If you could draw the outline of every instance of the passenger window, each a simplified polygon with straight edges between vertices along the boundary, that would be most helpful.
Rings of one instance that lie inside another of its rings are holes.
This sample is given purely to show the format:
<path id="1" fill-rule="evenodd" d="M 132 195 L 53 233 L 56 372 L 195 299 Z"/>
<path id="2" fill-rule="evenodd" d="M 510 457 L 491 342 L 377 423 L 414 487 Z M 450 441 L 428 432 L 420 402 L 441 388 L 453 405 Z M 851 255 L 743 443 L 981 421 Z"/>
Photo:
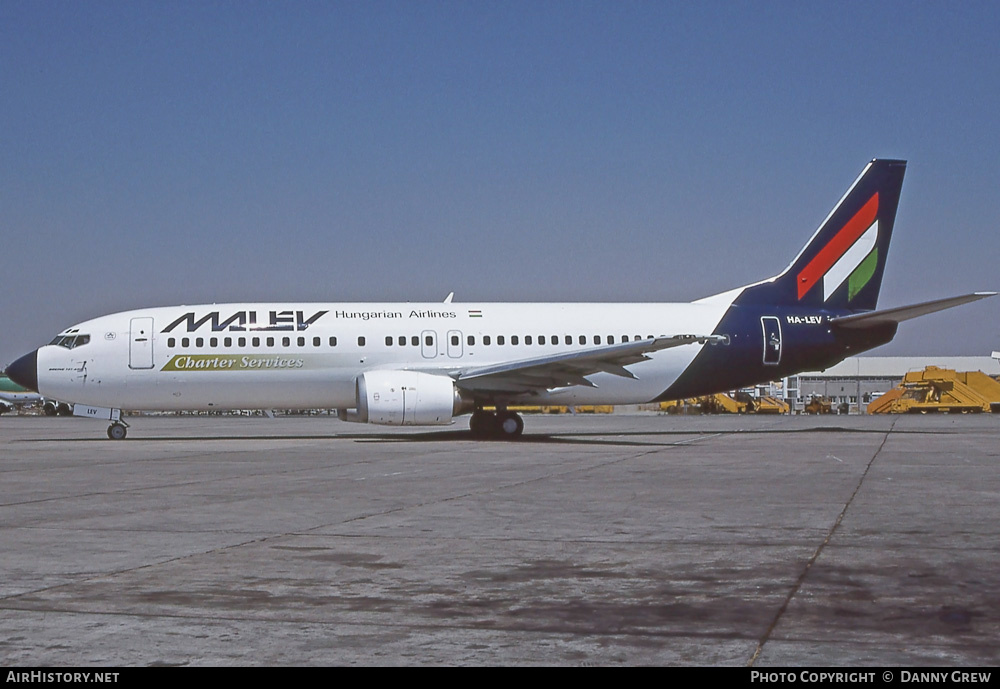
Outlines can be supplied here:
<path id="1" fill-rule="evenodd" d="M 487 346 L 491 344 L 491 336 L 487 335 L 486 335 L 484 336 L 483 337 L 483 344 Z M 498 337 L 498 344 L 502 344 L 501 339 L 502 338 Z"/>
<path id="2" fill-rule="evenodd" d="M 514 345 L 518 345 L 519 343 L 519 337 L 516 335 L 512 336 L 511 337 L 511 344 Z M 502 342 L 499 343 L 502 344 Z M 500 339 L 499 337 L 498 340 Z"/>
<path id="3" fill-rule="evenodd" d="M 186 338 L 182 338 L 181 343 L 182 347 L 186 348 L 189 347 L 190 339 L 185 337 Z"/>
<path id="4" fill-rule="evenodd" d="M 398 342 L 399 346 L 405 346 L 407 340 L 406 336 L 399 336 L 398 338 Z"/>
<path id="5" fill-rule="evenodd" d="M 541 346 L 542 345 L 546 344 L 546 338 L 543 334 L 538 337 L 538 342 Z"/>
<path id="6" fill-rule="evenodd" d="M 333 347 L 337 346 L 337 337 L 333 336 L 332 335 L 329 339 L 329 347 Z"/>
<path id="7" fill-rule="evenodd" d="M 433 337 L 434 336 L 428 335 L 426 336 L 425 337 L 425 345 L 427 346 L 431 346 L 434 344 Z"/>
<path id="8" fill-rule="evenodd" d="M 359 336 L 357 340 L 359 348 L 360 347 L 364 347 L 366 343 L 366 339 L 365 336 Z"/>
<path id="9" fill-rule="evenodd" d="M 266 340 L 266 346 L 269 347 L 273 347 L 275 343 L 275 338 L 273 337 L 267 337 Z"/>
<path id="10" fill-rule="evenodd" d="M 568 345 L 572 345 L 572 336 L 568 335 L 566 335 L 564 339 L 565 344 Z"/>
<path id="11" fill-rule="evenodd" d="M 533 336 L 527 335 L 529 336 L 525 336 L 524 340 L 526 345 L 529 345 L 533 344 L 532 337 Z"/>
<path id="12" fill-rule="evenodd" d="M 175 338 L 172 337 L 168 338 L 167 343 L 168 348 L 174 348 L 175 346 Z"/>
<path id="13" fill-rule="evenodd" d="M 260 338 L 258 337 L 253 337 L 252 340 L 252 346 L 257 349 L 260 345 Z M 243 345 L 243 338 L 240 339 L 241 345 L 242 347 Z"/>
<path id="14" fill-rule="evenodd" d="M 289 347 L 290 345 L 290 338 L 286 336 L 282 338 L 282 347 Z"/>
<path id="15" fill-rule="evenodd" d="M 214 348 L 218 346 L 218 340 L 215 336 L 209 339 L 210 347 Z"/>
<path id="16" fill-rule="evenodd" d="M 468 336 L 467 337 L 467 344 L 471 346 L 475 344 L 475 337 L 471 335 L 470 335 Z"/>
<path id="17" fill-rule="evenodd" d="M 582 335 L 580 335 L 578 339 L 579 344 L 581 345 L 585 345 L 586 343 L 586 336 Z"/>
<path id="18" fill-rule="evenodd" d="M 393 340 L 392 336 L 386 336 L 385 339 L 385 344 L 386 346 L 390 346 L 393 344 Z"/>
<path id="19" fill-rule="evenodd" d="M 300 348 L 305 346 L 305 338 L 301 336 L 297 338 L 297 344 Z"/>
<path id="20" fill-rule="evenodd" d="M 596 334 L 593 338 L 594 344 L 597 345 L 601 344 L 601 336 L 597 335 Z"/>
<path id="21" fill-rule="evenodd" d="M 419 344 L 419 337 L 417 336 L 412 336 L 411 339 L 411 345 L 414 346 L 418 346 Z"/>
<path id="22" fill-rule="evenodd" d="M 198 348 L 202 348 L 204 345 L 204 338 L 200 337 L 197 337 L 195 341 L 195 346 Z"/>
<path id="23" fill-rule="evenodd" d="M 614 336 L 612 335 L 608 335 L 607 338 L 607 344 L 614 344 Z"/>
<path id="24" fill-rule="evenodd" d="M 321 338 L 317 336 L 313 338 L 312 343 L 314 347 L 320 347 L 321 345 Z"/>

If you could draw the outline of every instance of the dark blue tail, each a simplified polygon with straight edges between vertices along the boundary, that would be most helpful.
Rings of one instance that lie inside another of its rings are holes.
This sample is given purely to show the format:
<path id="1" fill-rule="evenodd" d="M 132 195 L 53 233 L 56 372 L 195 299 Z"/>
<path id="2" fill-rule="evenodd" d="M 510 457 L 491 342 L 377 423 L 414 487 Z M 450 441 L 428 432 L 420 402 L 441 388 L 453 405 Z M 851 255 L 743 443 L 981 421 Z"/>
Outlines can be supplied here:
<path id="1" fill-rule="evenodd" d="M 738 299 L 739 304 L 764 303 L 777 305 L 800 306 L 836 311 L 868 311 L 876 308 L 906 165 L 905 161 L 876 159 L 871 161 L 804 248 L 785 271 L 770 280 L 748 287 Z"/>

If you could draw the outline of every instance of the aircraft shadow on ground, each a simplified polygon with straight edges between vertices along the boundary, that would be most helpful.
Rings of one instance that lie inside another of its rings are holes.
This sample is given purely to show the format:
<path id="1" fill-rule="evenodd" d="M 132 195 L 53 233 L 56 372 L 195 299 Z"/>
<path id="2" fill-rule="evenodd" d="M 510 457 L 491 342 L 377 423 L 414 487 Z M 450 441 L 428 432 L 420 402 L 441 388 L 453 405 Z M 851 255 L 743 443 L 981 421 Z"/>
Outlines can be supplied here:
<path id="1" fill-rule="evenodd" d="M 722 429 L 601 432 L 596 431 L 548 433 L 527 433 L 515 439 L 497 438 L 475 438 L 469 430 L 430 431 L 402 434 L 377 433 L 234 435 L 219 436 L 203 435 L 163 436 L 159 435 L 143 437 L 140 429 L 133 427 L 133 435 L 120 443 L 205 442 L 245 441 L 284 441 L 349 440 L 361 443 L 475 442 L 490 445 L 505 444 L 516 445 L 592 445 L 651 447 L 680 447 L 716 437 L 735 435 L 790 435 L 804 433 L 837 433 L 883 435 L 889 432 L 908 435 L 961 433 L 956 431 L 909 429 L 904 430 L 851 428 L 839 426 L 789 429 Z M 13 442 L 111 442 L 101 434 L 86 438 L 43 438 L 21 439 Z M 671 437 L 683 437 L 684 440 L 666 440 Z"/>

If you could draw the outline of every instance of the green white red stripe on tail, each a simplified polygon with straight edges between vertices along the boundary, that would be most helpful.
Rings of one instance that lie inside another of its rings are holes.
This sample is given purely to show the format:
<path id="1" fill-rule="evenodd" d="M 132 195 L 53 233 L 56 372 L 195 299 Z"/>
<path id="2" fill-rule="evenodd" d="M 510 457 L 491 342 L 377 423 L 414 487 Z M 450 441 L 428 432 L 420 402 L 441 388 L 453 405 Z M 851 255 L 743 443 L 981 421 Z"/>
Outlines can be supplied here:
<path id="1" fill-rule="evenodd" d="M 876 192 L 851 219 L 831 239 L 797 275 L 798 299 L 802 299 L 818 282 L 823 281 L 824 302 L 846 281 L 848 285 L 848 301 L 852 300 L 872 278 L 878 264 L 877 242 L 878 238 L 878 223 L 877 219 L 879 196 Z"/>

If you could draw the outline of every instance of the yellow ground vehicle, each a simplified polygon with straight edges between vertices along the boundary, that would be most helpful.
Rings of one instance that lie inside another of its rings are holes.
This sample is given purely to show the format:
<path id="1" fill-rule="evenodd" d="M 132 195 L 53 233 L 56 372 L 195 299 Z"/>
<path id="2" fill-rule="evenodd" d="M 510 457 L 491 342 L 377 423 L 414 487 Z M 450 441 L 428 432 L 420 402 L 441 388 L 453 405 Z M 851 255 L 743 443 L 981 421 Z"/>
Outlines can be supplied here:
<path id="1" fill-rule="evenodd" d="M 1000 382 L 979 371 L 963 372 L 931 366 L 923 370 L 907 373 L 899 386 L 868 404 L 868 414 L 882 413 L 975 412 L 990 412 L 996 405 L 1000 405 Z"/>
<path id="2" fill-rule="evenodd" d="M 512 405 L 507 408 L 510 411 L 525 414 L 556 414 L 569 413 L 569 407 L 565 406 L 553 406 L 549 405 L 545 406 L 531 405 Z M 488 406 L 483 408 L 488 411 L 495 411 L 495 407 Z"/>
<path id="3" fill-rule="evenodd" d="M 563 405 L 547 405 L 543 406 L 521 405 L 511 405 L 507 409 L 514 412 L 529 414 L 537 413 L 546 414 L 561 414 L 570 413 L 570 407 Z M 612 413 L 614 409 L 614 405 L 580 405 L 572 408 L 575 413 L 597 413 L 608 414 Z M 496 407 L 488 406 L 483 408 L 489 411 L 494 411 Z"/>
<path id="4" fill-rule="evenodd" d="M 790 405 L 783 400 L 772 396 L 762 396 L 757 398 L 755 412 L 763 414 L 788 414 L 790 411 Z"/>
<path id="5" fill-rule="evenodd" d="M 791 407 L 783 400 L 770 396 L 754 397 L 745 392 L 740 391 L 730 394 L 722 393 L 694 398 L 660 403 L 660 410 L 669 413 L 735 414 L 752 413 L 776 413 L 780 414 L 789 413 Z"/>
<path id="6" fill-rule="evenodd" d="M 832 403 L 824 398 L 813 396 L 804 408 L 804 412 L 808 414 L 829 414 L 833 412 Z"/>

